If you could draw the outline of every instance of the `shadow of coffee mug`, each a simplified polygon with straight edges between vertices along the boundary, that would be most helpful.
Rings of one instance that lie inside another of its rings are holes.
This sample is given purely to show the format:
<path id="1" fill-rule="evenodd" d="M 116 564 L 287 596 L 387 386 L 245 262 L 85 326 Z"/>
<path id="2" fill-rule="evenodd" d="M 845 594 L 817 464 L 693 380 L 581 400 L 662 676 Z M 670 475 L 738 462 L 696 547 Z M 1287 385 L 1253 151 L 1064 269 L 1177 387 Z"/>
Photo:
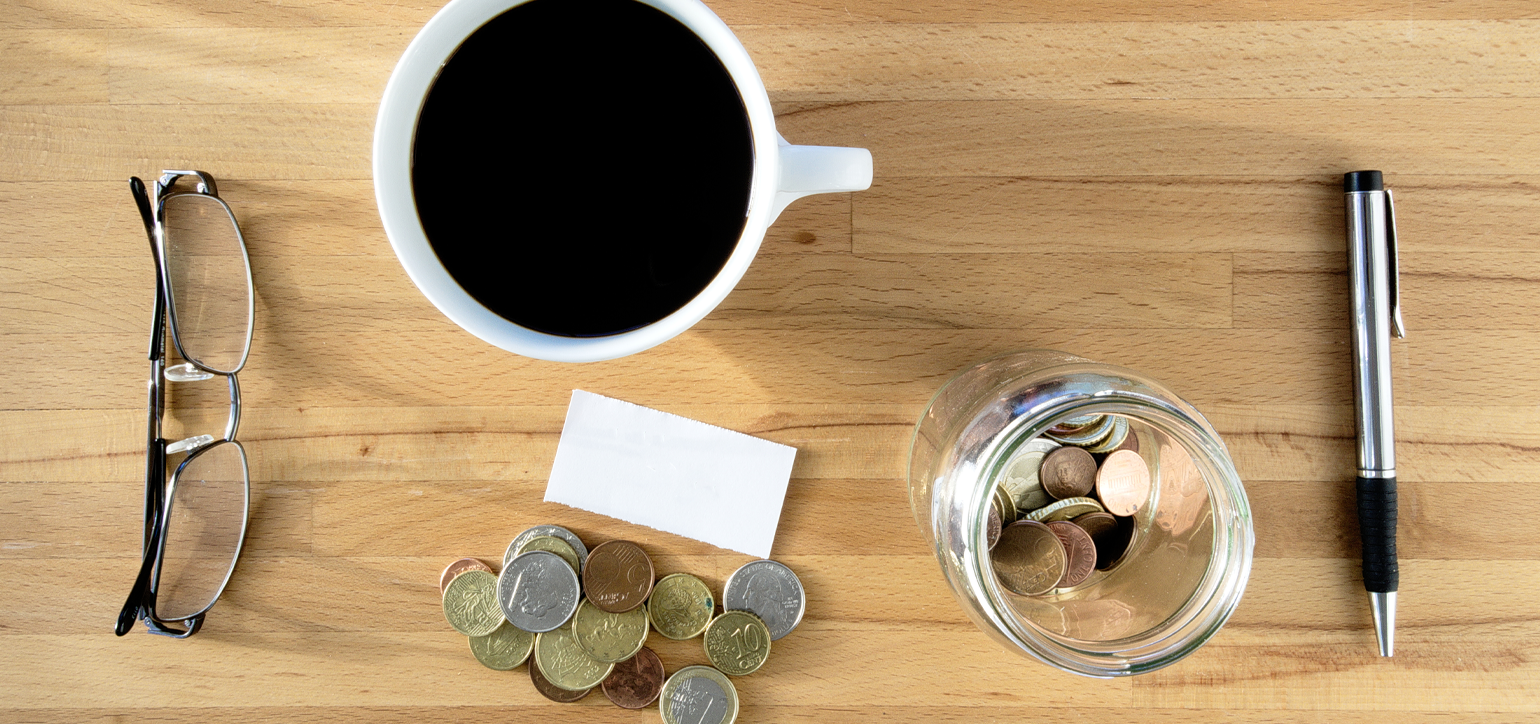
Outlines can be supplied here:
<path id="1" fill-rule="evenodd" d="M 450 240 L 439 230 L 430 242 L 414 181 L 414 152 L 424 148 L 416 137 L 426 113 L 424 109 L 443 69 L 481 28 L 527 16 L 507 12 L 527 3 L 522 0 L 452 0 L 426 24 L 401 57 L 387 84 L 376 123 L 373 150 L 373 173 L 377 202 L 387 236 L 410 278 L 435 306 L 458 325 L 487 342 L 520 355 L 553 361 L 581 362 L 611 359 L 646 350 L 678 335 L 708 314 L 728 295 L 747 270 L 769 226 L 792 201 L 811 194 L 857 191 L 870 187 L 873 161 L 867 149 L 792 145 L 779 135 L 765 87 L 745 49 L 724 22 L 698 0 L 586 0 L 530 0 L 528 7 L 550 8 L 561 2 L 579 3 L 566 8 L 650 6 L 678 23 L 704 45 L 725 72 L 742 105 L 751 160 L 742 228 L 735 241 L 724 239 L 725 262 L 703 286 L 673 311 L 617 332 L 579 335 L 535 329 L 508 319 L 483 303 L 486 293 L 472 294 L 458 281 L 434 246 L 490 244 L 474 233 Z M 619 188 L 594 193 L 627 194 L 626 184 L 647 185 L 648 168 L 630 168 L 620 175 Z M 518 284 L 539 269 L 521 270 L 511 263 L 506 284 Z M 473 178 L 433 178 L 433 183 L 487 184 L 498 181 Z M 623 107 L 615 110 L 616 125 L 625 124 Z M 657 229 L 638 229 L 637 234 L 662 234 Z M 466 264 L 455 268 L 464 279 Z M 540 112 L 534 102 L 526 112 Z M 500 173 L 519 174 L 517 167 Z M 643 28 L 623 32 L 644 33 Z"/>

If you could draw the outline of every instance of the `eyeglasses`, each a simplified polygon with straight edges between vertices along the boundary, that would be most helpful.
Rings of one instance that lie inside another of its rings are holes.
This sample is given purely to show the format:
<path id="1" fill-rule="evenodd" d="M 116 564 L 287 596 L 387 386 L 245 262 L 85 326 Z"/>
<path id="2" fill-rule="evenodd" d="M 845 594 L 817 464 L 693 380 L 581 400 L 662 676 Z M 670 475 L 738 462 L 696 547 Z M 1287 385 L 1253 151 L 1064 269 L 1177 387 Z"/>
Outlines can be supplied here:
<path id="1" fill-rule="evenodd" d="M 249 473 L 245 451 L 235 437 L 242 407 L 236 374 L 245 365 L 253 329 L 254 299 L 249 259 L 240 230 L 229 207 L 218 196 L 214 179 L 202 171 L 163 171 L 150 196 L 139 177 L 129 183 L 149 236 L 157 278 L 149 356 L 150 361 L 143 563 L 115 626 L 116 635 L 123 636 L 141 619 L 151 633 L 183 639 L 197 632 L 232 574 L 245 536 L 249 509 Z M 225 377 L 229 398 L 229 414 L 222 438 L 201 434 L 171 443 L 161 437 L 166 383 L 186 383 Z M 167 327 L 181 363 L 167 367 L 165 345 Z M 167 481 L 168 457 L 185 456 Z M 196 179 L 194 188 L 176 187 L 182 178 Z"/>

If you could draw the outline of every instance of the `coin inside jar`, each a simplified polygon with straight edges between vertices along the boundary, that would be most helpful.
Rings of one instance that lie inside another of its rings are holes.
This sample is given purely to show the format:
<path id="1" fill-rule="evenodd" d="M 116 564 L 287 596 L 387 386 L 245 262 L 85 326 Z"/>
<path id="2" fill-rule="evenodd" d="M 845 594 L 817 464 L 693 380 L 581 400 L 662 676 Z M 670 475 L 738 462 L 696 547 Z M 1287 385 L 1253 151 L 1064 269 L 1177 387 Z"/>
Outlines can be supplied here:
<path id="1" fill-rule="evenodd" d="M 1086 496 L 1092 489 L 1096 481 L 1097 464 L 1092 455 L 1081 447 L 1065 446 L 1055 450 L 1044 457 L 1039 475 L 1042 485 L 1048 494 L 1059 500 Z"/>
<path id="2" fill-rule="evenodd" d="M 1093 512 L 1075 517 L 1072 522 L 1084 529 L 1090 535 L 1097 550 L 1097 569 L 1108 570 L 1120 561 L 1127 549 L 1131 539 L 1132 522 L 1126 519 L 1119 519 L 1108 513 L 1102 512 Z"/>
<path id="3" fill-rule="evenodd" d="M 614 669 L 601 685 L 603 693 L 616 705 L 628 709 L 642 709 L 658 698 L 665 680 L 665 670 L 660 658 L 651 649 L 643 647 L 631 658 L 616 664 Z"/>
<path id="4" fill-rule="evenodd" d="M 664 577 L 658 581 L 647 603 L 647 612 L 653 628 L 666 638 L 677 640 L 689 639 L 701 634 L 709 623 L 715 610 L 715 600 L 708 586 L 696 576 L 683 573 L 676 573 Z"/>
<path id="5" fill-rule="evenodd" d="M 1066 552 L 1067 558 L 1066 568 L 1056 587 L 1061 588 L 1071 588 L 1085 582 L 1096 569 L 1097 550 L 1091 536 L 1082 528 L 1072 522 L 1062 521 L 1054 521 L 1046 524 L 1058 537 Z"/>
<path id="6" fill-rule="evenodd" d="M 1068 520 L 1089 512 L 1105 512 L 1103 506 L 1094 498 L 1071 498 L 1059 501 L 1047 507 L 1034 511 L 1028 515 L 1026 519 L 1041 522 L 1049 522 L 1055 520 Z"/>
<path id="7" fill-rule="evenodd" d="M 584 590 L 590 601 L 601 610 L 613 613 L 623 613 L 640 607 L 647 599 L 654 585 L 654 568 L 649 556 L 638 546 L 627 541 L 613 540 L 597 546 L 589 555 L 583 575 Z"/>
<path id="8" fill-rule="evenodd" d="M 441 594 L 446 591 L 450 582 L 460 574 L 472 570 L 478 570 L 495 574 L 489 566 L 474 558 L 461 558 L 449 564 L 441 574 Z"/>
<path id="9" fill-rule="evenodd" d="M 986 528 L 986 544 L 988 549 L 993 550 L 998 543 L 1003 529 L 1003 524 L 998 509 L 992 505 L 988 509 L 987 513 Z"/>
<path id="10" fill-rule="evenodd" d="M 1139 453 L 1128 450 L 1119 450 L 1109 454 L 1095 474 L 1095 485 L 1098 496 L 1108 512 L 1118 516 L 1132 516 L 1142 507 L 1149 496 L 1151 488 L 1151 480 L 1149 468 Z"/>
<path id="11" fill-rule="evenodd" d="M 1067 554 L 1061 541 L 1046 524 L 1034 521 L 1020 521 L 1005 528 L 999 543 L 991 553 L 990 560 L 997 578 L 1006 589 L 1019 595 L 1036 596 L 1051 590 L 1063 576 L 1067 565 Z"/>

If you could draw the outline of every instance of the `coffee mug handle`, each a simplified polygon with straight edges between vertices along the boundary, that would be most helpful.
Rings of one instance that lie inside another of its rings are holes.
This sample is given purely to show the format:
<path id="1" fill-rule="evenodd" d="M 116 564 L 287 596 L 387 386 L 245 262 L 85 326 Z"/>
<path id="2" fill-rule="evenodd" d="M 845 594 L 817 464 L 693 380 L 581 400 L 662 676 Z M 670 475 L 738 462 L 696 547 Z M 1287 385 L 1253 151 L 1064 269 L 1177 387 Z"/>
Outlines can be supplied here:
<path id="1" fill-rule="evenodd" d="M 800 198 L 814 194 L 858 191 L 870 188 L 873 175 L 873 162 L 870 150 L 859 148 L 792 145 L 777 133 L 780 158 L 780 178 L 770 219 L 772 223 L 790 203 Z"/>

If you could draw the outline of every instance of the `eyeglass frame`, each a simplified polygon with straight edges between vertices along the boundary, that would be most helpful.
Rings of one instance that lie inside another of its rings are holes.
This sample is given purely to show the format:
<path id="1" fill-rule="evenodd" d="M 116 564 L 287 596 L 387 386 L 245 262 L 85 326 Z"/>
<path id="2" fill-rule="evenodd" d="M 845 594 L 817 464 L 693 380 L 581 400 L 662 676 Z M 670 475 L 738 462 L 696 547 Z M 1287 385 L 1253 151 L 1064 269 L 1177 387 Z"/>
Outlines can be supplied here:
<path id="1" fill-rule="evenodd" d="M 190 637 L 200 629 L 207 614 L 225 590 L 242 550 L 249 522 L 250 500 L 250 471 L 244 448 L 235 438 L 241 414 L 241 395 L 237 376 L 249 355 L 254 323 L 254 294 L 249 255 L 238 223 L 226 202 L 218 196 L 214 178 L 205 172 L 166 170 L 154 184 L 154 210 L 142 179 L 131 177 L 129 184 L 148 236 L 156 270 L 156 294 L 148 354 L 150 368 L 145 485 L 145 522 L 142 566 L 116 623 L 115 634 L 122 637 L 141 619 L 150 633 L 180 639 Z M 168 199 L 187 193 L 212 197 L 229 215 L 243 259 L 248 307 L 246 342 L 239 363 L 230 371 L 213 369 L 184 352 L 178 327 L 166 249 L 165 210 Z M 192 614 L 163 619 L 154 612 L 171 515 L 171 507 L 182 473 L 198 458 L 223 445 L 235 445 L 241 462 L 243 485 L 242 527 L 225 576 L 206 606 Z M 178 355 L 191 367 L 177 374 L 187 381 L 223 376 L 227 380 L 230 410 L 222 439 L 200 434 L 171 444 L 161 436 L 165 407 L 164 382 L 177 379 L 167 375 L 165 341 L 168 326 Z M 167 482 L 166 476 L 167 456 L 184 451 L 188 453 Z M 189 175 L 198 179 L 193 191 L 172 192 L 178 180 Z"/>

